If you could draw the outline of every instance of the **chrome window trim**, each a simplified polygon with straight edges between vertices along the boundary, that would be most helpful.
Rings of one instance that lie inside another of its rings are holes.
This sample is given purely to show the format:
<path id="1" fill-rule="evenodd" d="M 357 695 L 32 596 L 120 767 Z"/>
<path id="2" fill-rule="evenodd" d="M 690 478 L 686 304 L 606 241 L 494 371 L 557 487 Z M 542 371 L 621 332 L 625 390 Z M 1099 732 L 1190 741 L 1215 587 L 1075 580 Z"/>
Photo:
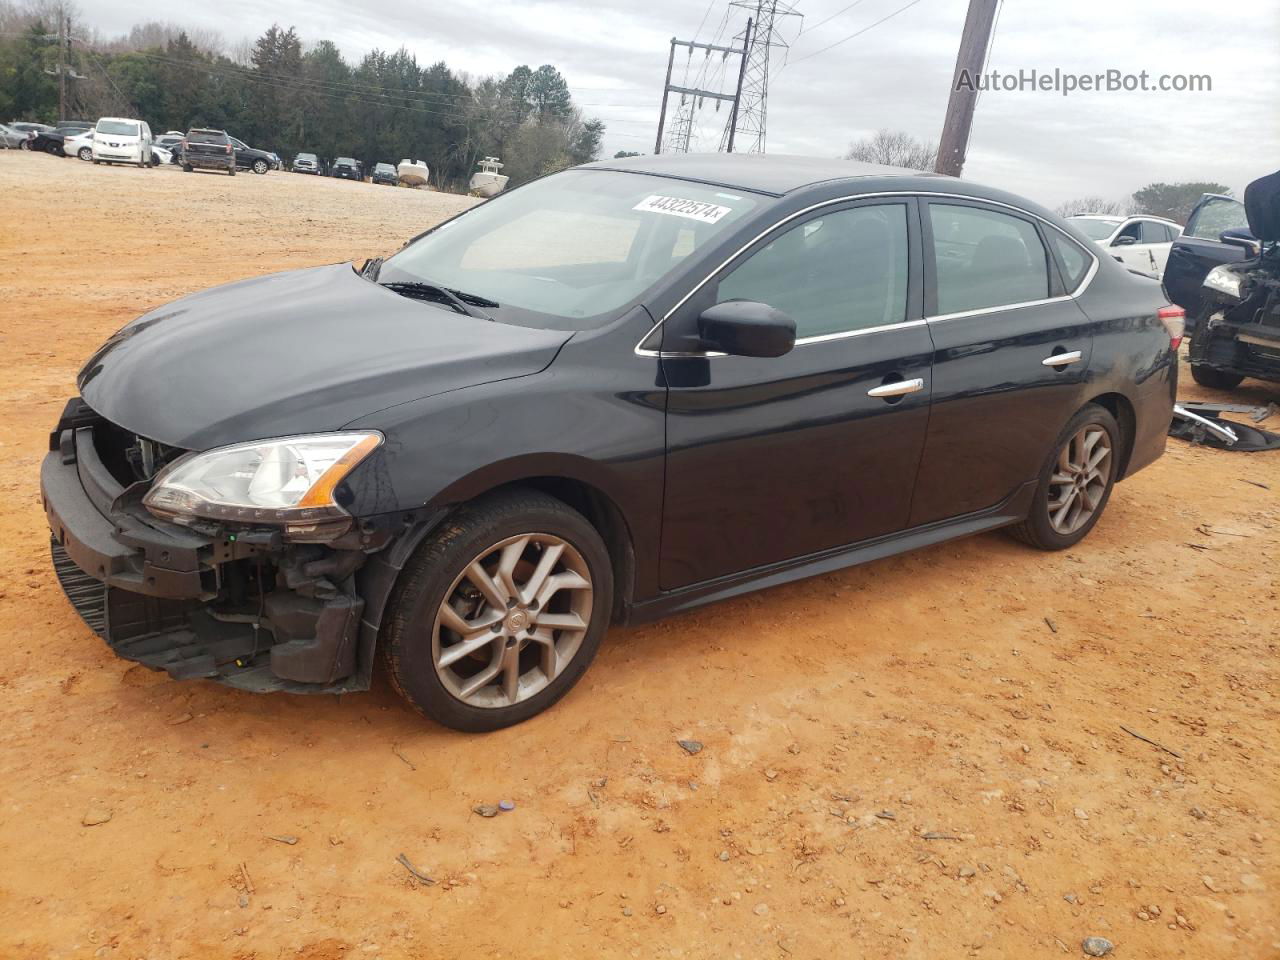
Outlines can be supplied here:
<path id="1" fill-rule="evenodd" d="M 838 204 L 866 199 L 911 197 L 956 199 L 1003 208 L 1033 219 L 1053 229 L 1073 243 L 1092 259 L 1092 265 L 1074 290 L 1062 296 L 1009 304 L 944 315 L 936 315 L 898 323 L 798 339 L 796 345 L 844 339 L 890 330 L 1076 299 L 1086 291 L 1098 270 L 1099 258 L 1094 252 L 1083 247 L 1071 235 L 1048 219 L 1016 205 L 980 197 L 936 191 L 884 191 L 843 196 L 814 204 L 793 213 L 770 225 L 739 247 L 695 285 L 644 334 L 633 350 L 634 355 L 648 357 L 721 357 L 727 355 L 716 351 L 701 352 L 685 351 L 679 352 L 641 349 L 641 345 L 648 339 L 678 310 L 727 265 L 768 234 L 782 226 L 813 211 Z"/>

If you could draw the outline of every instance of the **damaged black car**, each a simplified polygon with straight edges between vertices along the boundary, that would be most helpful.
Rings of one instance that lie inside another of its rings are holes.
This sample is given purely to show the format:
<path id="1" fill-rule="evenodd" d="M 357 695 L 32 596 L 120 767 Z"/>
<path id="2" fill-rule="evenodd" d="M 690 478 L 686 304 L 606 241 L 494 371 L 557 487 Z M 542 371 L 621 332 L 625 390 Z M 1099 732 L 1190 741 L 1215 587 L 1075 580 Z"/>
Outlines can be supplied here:
<path id="1" fill-rule="evenodd" d="M 1221 389 L 1232 389 L 1249 377 L 1280 383 L 1280 171 L 1252 182 L 1245 190 L 1244 205 L 1250 233 L 1258 240 L 1257 255 L 1242 261 L 1215 266 L 1205 277 L 1201 291 L 1202 306 L 1194 321 L 1194 333 L 1188 353 L 1193 377 L 1200 385 Z"/>
<path id="2" fill-rule="evenodd" d="M 1057 216 L 1011 194 L 946 178 L 842 161 L 719 154 L 608 160 L 544 178 L 479 205 L 419 236 L 388 258 L 266 275 L 195 294 L 158 308 L 122 328 L 89 359 L 55 429 L 40 473 L 56 571 L 72 603 L 118 655 L 181 678 L 210 678 L 245 690 L 335 694 L 368 688 L 378 651 L 395 686 L 417 709 L 456 729 L 490 731 L 547 709 L 584 674 L 610 622 L 635 622 L 1001 526 L 1040 550 L 1072 548 L 1097 524 L 1117 483 L 1162 456 L 1175 393 L 1183 316 L 1153 280 L 1132 275 Z"/>

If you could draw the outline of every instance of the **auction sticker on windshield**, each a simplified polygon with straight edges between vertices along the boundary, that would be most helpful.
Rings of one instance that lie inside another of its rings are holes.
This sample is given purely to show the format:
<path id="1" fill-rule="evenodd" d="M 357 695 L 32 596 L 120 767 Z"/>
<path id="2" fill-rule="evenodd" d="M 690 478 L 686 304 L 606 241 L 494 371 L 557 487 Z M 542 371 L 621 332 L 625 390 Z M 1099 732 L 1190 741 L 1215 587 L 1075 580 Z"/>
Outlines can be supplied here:
<path id="1" fill-rule="evenodd" d="M 631 209 L 639 211 L 645 211 L 677 216 L 713 224 L 717 222 L 726 215 L 732 212 L 732 208 L 705 202 L 667 196 L 651 195 L 643 200 Z"/>

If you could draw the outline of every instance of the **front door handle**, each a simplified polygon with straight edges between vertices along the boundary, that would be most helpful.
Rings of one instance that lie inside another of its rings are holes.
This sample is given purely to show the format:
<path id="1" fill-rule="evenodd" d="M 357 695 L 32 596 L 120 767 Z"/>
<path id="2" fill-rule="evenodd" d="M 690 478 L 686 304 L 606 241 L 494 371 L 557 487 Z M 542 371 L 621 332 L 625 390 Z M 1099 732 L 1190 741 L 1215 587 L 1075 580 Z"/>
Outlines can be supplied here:
<path id="1" fill-rule="evenodd" d="M 1042 365 L 1052 367 L 1062 367 L 1079 361 L 1083 358 L 1080 350 L 1065 352 L 1053 354 L 1042 360 Z"/>
<path id="2" fill-rule="evenodd" d="M 921 377 L 885 383 L 868 391 L 868 397 L 887 398 L 898 397 L 920 391 L 924 388 L 924 381 Z"/>

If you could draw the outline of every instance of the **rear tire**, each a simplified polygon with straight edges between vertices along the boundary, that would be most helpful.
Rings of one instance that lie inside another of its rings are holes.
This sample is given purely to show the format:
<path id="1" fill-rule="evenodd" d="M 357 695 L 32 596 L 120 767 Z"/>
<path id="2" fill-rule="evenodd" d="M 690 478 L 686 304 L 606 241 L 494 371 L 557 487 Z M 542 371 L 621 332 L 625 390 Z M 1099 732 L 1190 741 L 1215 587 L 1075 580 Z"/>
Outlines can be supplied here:
<path id="1" fill-rule="evenodd" d="M 1018 524 L 1007 529 L 1012 536 L 1038 549 L 1049 551 L 1069 548 L 1087 536 L 1102 515 L 1113 489 L 1126 440 L 1114 416 L 1101 405 L 1088 404 L 1075 414 L 1061 432 L 1042 471 L 1028 516 Z M 1105 445 L 1107 452 L 1096 464 L 1089 465 Z M 1076 463 L 1089 469 L 1077 473 Z"/>
<path id="2" fill-rule="evenodd" d="M 194 168 L 188 164 L 183 164 L 182 167 L 183 171 L 189 173 L 193 172 Z"/>
<path id="3" fill-rule="evenodd" d="M 537 491 L 523 490 L 483 498 L 462 507 L 420 545 L 404 568 L 390 600 L 381 646 L 393 686 L 415 709 L 445 726 L 468 732 L 492 731 L 524 721 L 556 703 L 586 671 L 600 644 L 611 616 L 613 583 L 610 557 L 599 534 L 583 516 L 562 502 Z M 464 644 L 472 648 L 466 656 L 448 657 L 448 652 Z M 490 589 L 471 572 L 478 566 L 488 574 Z"/>
<path id="4" fill-rule="evenodd" d="M 235 177 L 237 170 L 233 167 L 228 170 L 229 176 Z"/>
<path id="5" fill-rule="evenodd" d="M 1238 386 L 1243 380 L 1245 376 L 1194 363 L 1191 366 L 1192 377 L 1197 384 L 1211 389 L 1230 390 Z"/>
<path id="6" fill-rule="evenodd" d="M 87 161 L 92 159 L 92 152 L 90 147 L 82 147 L 78 152 L 78 156 L 80 160 Z"/>

